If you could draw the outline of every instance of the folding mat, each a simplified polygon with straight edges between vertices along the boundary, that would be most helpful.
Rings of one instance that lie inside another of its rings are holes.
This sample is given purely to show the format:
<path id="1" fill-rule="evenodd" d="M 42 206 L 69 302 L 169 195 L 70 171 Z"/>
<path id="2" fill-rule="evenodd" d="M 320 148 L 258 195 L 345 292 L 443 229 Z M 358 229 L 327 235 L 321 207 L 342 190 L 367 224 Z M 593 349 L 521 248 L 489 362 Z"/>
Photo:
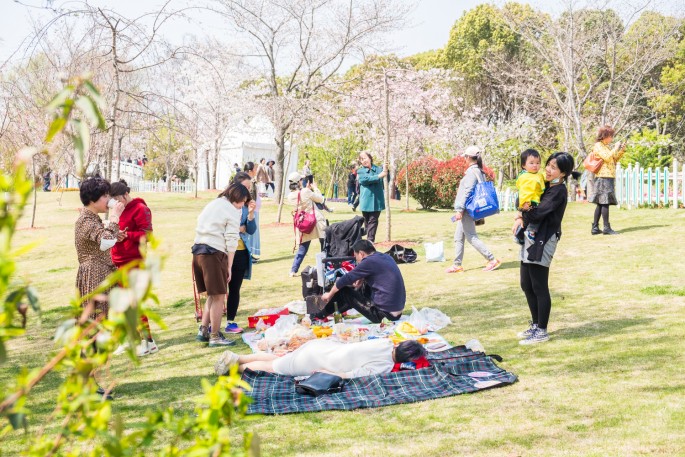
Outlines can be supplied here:
<path id="1" fill-rule="evenodd" d="M 247 393 L 253 400 L 248 409 L 248 414 L 279 414 L 328 410 L 348 410 L 414 402 L 478 391 L 512 384 L 517 381 L 517 376 L 498 367 L 489 355 L 479 352 L 474 352 L 463 346 L 457 346 L 441 352 L 430 353 L 426 356 L 432 365 L 428 368 L 369 376 L 349 380 L 342 392 L 315 397 L 296 393 L 294 377 L 246 370 L 242 377 L 253 389 Z"/>

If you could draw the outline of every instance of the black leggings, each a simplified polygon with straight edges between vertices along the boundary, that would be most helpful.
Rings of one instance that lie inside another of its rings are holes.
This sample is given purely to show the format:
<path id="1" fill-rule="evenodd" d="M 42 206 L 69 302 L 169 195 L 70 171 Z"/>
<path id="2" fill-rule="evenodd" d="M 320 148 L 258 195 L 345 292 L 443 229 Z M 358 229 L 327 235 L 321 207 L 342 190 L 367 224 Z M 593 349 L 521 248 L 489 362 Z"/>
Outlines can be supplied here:
<path id="1" fill-rule="evenodd" d="M 249 252 L 245 249 L 240 250 L 236 250 L 231 271 L 231 279 L 228 285 L 227 312 L 227 321 L 231 322 L 235 320 L 240 301 L 240 290 L 247 270 L 249 266 Z"/>
<path id="2" fill-rule="evenodd" d="M 609 226 L 609 204 L 597 204 L 595 210 L 593 224 L 598 225 L 601 214 L 604 226 Z"/>
<path id="3" fill-rule="evenodd" d="M 520 279 L 521 289 L 524 291 L 531 314 L 532 322 L 542 329 L 546 329 L 547 327 L 551 310 L 551 299 L 548 282 L 549 276 L 549 268 L 540 265 L 524 263 L 522 261 L 520 269 Z"/>

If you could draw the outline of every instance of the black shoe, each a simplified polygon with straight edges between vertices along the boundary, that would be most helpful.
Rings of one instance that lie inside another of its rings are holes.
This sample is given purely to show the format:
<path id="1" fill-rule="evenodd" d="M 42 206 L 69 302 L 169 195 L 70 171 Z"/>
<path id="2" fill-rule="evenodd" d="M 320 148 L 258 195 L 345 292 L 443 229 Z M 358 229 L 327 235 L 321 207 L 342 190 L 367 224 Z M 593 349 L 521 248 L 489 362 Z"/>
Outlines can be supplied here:
<path id="1" fill-rule="evenodd" d="M 110 401 L 111 401 L 114 399 L 112 395 L 113 392 L 110 392 L 105 395 L 105 391 L 102 387 L 98 387 L 97 391 L 95 392 L 99 395 L 103 396 L 104 399 Z"/>
<path id="2" fill-rule="evenodd" d="M 602 233 L 603 232 L 599 229 L 598 224 L 594 224 L 594 222 L 592 226 L 591 233 L 593 235 L 597 235 Z"/>
<path id="3" fill-rule="evenodd" d="M 609 224 L 608 224 L 604 226 L 604 229 L 602 233 L 605 235 L 617 235 L 620 233 L 615 231 L 614 231 Z"/>

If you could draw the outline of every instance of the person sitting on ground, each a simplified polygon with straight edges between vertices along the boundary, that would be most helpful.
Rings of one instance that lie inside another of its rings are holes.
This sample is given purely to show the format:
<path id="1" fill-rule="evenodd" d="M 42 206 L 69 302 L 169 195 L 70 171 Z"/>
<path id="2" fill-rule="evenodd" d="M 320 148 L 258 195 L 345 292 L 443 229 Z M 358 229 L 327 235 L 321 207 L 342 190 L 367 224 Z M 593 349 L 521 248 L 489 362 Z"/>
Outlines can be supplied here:
<path id="1" fill-rule="evenodd" d="M 426 351 L 422 345 L 414 340 L 403 341 L 395 347 L 391 340 L 382 338 L 353 343 L 345 343 L 330 339 L 315 339 L 307 342 L 294 351 L 281 357 L 268 353 L 241 355 L 226 350 L 215 364 L 215 373 L 220 376 L 227 374 L 232 366 L 238 365 L 240 373 L 247 369 L 289 376 L 308 376 L 316 372 L 325 372 L 345 378 L 354 378 L 392 372 L 395 363 L 410 362 L 425 356 Z"/>
<path id="2" fill-rule="evenodd" d="M 367 240 L 358 240 L 352 246 L 357 265 L 354 269 L 338 279 L 330 291 L 323 294 L 321 298 L 327 304 L 321 312 L 313 315 L 314 318 L 323 319 L 334 312 L 336 303 L 339 312 L 342 313 L 352 308 L 357 310 L 373 323 L 379 323 L 385 318 L 395 322 L 400 318 L 404 309 L 406 300 L 406 291 L 402 275 L 395 261 L 389 255 L 377 252 L 373 244 Z"/>

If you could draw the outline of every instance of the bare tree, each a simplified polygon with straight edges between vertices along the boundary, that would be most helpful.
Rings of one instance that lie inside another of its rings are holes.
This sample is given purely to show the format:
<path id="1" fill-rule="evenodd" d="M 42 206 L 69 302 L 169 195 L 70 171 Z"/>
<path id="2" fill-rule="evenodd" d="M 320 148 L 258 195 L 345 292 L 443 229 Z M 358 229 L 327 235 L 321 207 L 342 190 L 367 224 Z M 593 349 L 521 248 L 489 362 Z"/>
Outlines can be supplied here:
<path id="1" fill-rule="evenodd" d="M 293 124 L 307 106 L 303 102 L 317 94 L 341 68 L 348 57 L 359 56 L 380 43 L 379 38 L 383 33 L 394 30 L 401 25 L 408 8 L 402 1 L 379 0 L 306 0 L 294 2 L 287 0 L 214 0 L 211 4 L 213 9 L 228 19 L 235 30 L 245 37 L 252 49 L 247 54 L 256 59 L 269 97 L 282 99 L 281 109 L 269 111 L 276 130 L 274 139 L 277 147 L 276 168 L 276 198 L 280 200 L 284 170 L 284 162 L 287 136 Z"/>

